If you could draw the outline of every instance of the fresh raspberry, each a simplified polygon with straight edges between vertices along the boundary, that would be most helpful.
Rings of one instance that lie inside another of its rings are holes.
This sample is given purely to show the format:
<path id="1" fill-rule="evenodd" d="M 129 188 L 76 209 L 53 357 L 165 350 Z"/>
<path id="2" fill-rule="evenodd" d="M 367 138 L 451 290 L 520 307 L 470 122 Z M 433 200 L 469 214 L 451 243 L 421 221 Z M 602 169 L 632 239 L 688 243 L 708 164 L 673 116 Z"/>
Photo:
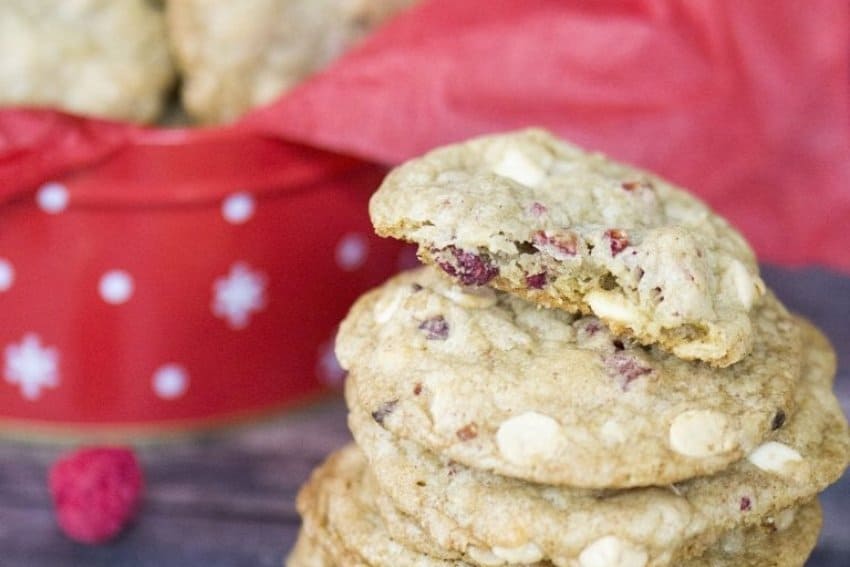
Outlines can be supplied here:
<path id="1" fill-rule="evenodd" d="M 51 469 L 49 477 L 49 487 L 55 504 L 58 524 L 65 534 L 72 539 L 84 543 L 93 544 L 105 542 L 117 536 L 133 519 L 139 508 L 144 484 L 142 470 L 133 452 L 125 448 L 95 448 L 81 449 L 58 460 Z"/>

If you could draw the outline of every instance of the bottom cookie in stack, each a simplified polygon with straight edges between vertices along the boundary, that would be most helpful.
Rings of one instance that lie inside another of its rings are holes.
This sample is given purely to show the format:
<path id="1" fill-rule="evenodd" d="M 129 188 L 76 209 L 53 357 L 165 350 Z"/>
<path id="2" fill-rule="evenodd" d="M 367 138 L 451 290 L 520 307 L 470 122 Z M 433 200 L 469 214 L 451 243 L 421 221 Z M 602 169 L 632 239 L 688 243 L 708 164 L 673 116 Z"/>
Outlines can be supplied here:
<path id="1" fill-rule="evenodd" d="M 410 541 L 421 542 L 427 539 L 410 518 L 396 511 L 394 525 L 388 526 L 386 516 L 379 515 L 377 503 L 382 497 L 368 469 L 366 459 L 356 446 L 350 445 L 332 455 L 314 474 L 299 496 L 298 508 L 304 519 L 303 528 L 295 547 L 287 562 L 288 567 L 347 567 L 352 566 L 392 567 L 405 566 L 432 567 L 461 567 L 474 564 L 434 547 L 432 555 L 410 546 Z M 780 513 L 773 519 L 748 527 L 730 531 L 700 556 L 682 559 L 677 563 L 682 567 L 789 567 L 802 565 L 815 545 L 821 524 L 821 510 L 815 499 L 796 509 Z M 582 561 L 581 565 L 600 565 L 609 558 L 599 557 L 597 563 Z M 549 562 L 539 562 L 525 565 L 548 566 Z"/>

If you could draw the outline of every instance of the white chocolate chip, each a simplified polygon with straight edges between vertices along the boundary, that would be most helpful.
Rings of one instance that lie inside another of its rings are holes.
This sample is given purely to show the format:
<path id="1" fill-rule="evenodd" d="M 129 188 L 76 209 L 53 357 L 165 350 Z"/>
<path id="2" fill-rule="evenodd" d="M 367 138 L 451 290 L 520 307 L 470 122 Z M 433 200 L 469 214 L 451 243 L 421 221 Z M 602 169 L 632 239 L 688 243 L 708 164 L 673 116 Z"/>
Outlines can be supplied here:
<path id="1" fill-rule="evenodd" d="M 493 168 L 493 172 L 503 177 L 509 178 L 521 184 L 531 187 L 536 187 L 542 182 L 546 174 L 545 170 L 523 153 L 515 149 L 508 149 L 503 155 L 501 159 Z"/>
<path id="2" fill-rule="evenodd" d="M 495 291 L 488 287 L 483 286 L 477 287 L 464 287 L 453 285 L 442 291 L 442 295 L 451 301 L 463 307 L 481 309 L 489 308 L 497 303 L 497 297 Z"/>
<path id="3" fill-rule="evenodd" d="M 733 449 L 737 444 L 734 432 L 726 415 L 719 412 L 708 410 L 688 410 L 678 415 L 672 422 L 669 432 L 669 442 L 673 450 L 680 454 L 691 457 L 707 457 L 724 453 Z"/>
<path id="4" fill-rule="evenodd" d="M 600 429 L 600 434 L 605 442 L 610 445 L 620 444 L 626 440 L 626 432 L 622 424 L 617 421 L 612 419 L 609 419 L 605 421 Z"/>
<path id="5" fill-rule="evenodd" d="M 785 473 L 789 464 L 802 461 L 803 459 L 799 452 L 787 445 L 775 441 L 771 441 L 761 445 L 749 454 L 747 458 L 753 465 L 764 471 L 779 474 Z"/>
<path id="6" fill-rule="evenodd" d="M 746 309 L 750 309 L 755 301 L 756 297 L 759 292 L 759 288 L 758 284 L 750 274 L 746 267 L 739 260 L 734 260 L 727 270 L 725 275 L 729 283 L 726 283 L 734 290 L 739 301 Z"/>
<path id="7" fill-rule="evenodd" d="M 644 550 L 627 543 L 614 536 L 606 536 L 597 540 L 584 549 L 579 556 L 579 567 L 644 567 L 648 560 L 648 555 Z"/>
<path id="8" fill-rule="evenodd" d="M 673 354 L 679 358 L 687 360 L 699 359 L 700 360 L 716 360 L 723 357 L 727 352 L 726 348 L 711 337 L 703 341 L 693 341 L 676 345 L 672 350 Z"/>
<path id="9" fill-rule="evenodd" d="M 400 290 L 395 293 L 382 296 L 375 304 L 373 308 L 373 317 L 378 324 L 383 324 L 388 322 L 399 308 L 402 302 L 404 297 Z"/>
<path id="10" fill-rule="evenodd" d="M 510 548 L 495 546 L 492 547 L 492 551 L 495 556 L 509 563 L 522 563 L 526 564 L 535 563 L 543 559 L 543 552 L 535 543 L 530 542 L 522 546 Z"/>
<path id="11" fill-rule="evenodd" d="M 505 560 L 498 557 L 493 553 L 491 551 L 473 546 L 469 546 L 466 550 L 467 555 L 477 564 L 490 567 L 491 566 L 495 567 L 496 566 L 504 565 Z"/>
<path id="12" fill-rule="evenodd" d="M 795 518 L 795 511 L 792 507 L 779 512 L 774 518 L 773 523 L 777 531 L 783 531 L 791 527 Z"/>
<path id="13" fill-rule="evenodd" d="M 592 310 L 599 318 L 627 324 L 638 322 L 640 317 L 636 310 L 628 302 L 623 296 L 617 293 L 606 291 L 594 290 L 585 295 L 585 300 Z"/>
<path id="14" fill-rule="evenodd" d="M 560 425 L 552 418 L 536 412 L 531 411 L 510 418 L 501 424 L 497 433 L 497 444 L 500 452 L 507 460 L 517 464 L 527 464 L 547 457 L 557 450 L 561 441 Z"/>

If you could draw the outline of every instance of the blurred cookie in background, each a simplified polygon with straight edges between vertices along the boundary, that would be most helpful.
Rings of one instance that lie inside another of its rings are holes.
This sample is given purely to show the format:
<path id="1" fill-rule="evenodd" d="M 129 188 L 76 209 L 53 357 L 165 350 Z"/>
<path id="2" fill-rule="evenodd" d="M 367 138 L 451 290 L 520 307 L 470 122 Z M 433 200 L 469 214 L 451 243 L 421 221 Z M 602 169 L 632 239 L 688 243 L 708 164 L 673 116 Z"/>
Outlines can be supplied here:
<path id="1" fill-rule="evenodd" d="M 57 108 L 74 113 L 133 122 L 152 122 L 159 116 L 175 78 L 175 72 L 170 58 L 161 3 L 142 0 L 75 0 L 58 2 L 49 0 L 3 0 L 0 4 L 0 106 L 32 106 Z"/>
<path id="2" fill-rule="evenodd" d="M 413 4 L 415 0 L 246 0 L 239 2 L 228 0 L 168 0 L 166 16 L 173 53 L 183 75 L 182 100 L 186 109 L 195 120 L 205 123 L 220 123 L 232 121 L 250 109 L 267 103 L 311 74 L 321 69 L 395 13 Z"/>

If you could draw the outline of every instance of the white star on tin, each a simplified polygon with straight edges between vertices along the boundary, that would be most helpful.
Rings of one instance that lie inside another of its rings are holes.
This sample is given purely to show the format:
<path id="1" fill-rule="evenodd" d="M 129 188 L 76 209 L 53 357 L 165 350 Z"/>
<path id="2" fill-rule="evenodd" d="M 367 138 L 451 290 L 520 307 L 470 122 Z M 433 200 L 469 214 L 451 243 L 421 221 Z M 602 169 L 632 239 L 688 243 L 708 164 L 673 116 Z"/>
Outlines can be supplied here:
<path id="1" fill-rule="evenodd" d="M 246 263 L 238 262 L 232 266 L 228 275 L 216 279 L 213 286 L 213 297 L 212 310 L 215 316 L 225 319 L 231 328 L 237 330 L 246 328 L 250 320 L 251 314 L 262 310 L 266 304 L 265 290 L 267 281 L 265 274 L 252 270 Z"/>
<path id="2" fill-rule="evenodd" d="M 24 336 L 20 343 L 8 345 L 5 350 L 5 366 L 4 373 L 6 381 L 19 386 L 23 397 L 28 400 L 35 400 L 40 397 L 42 388 L 56 388 L 59 383 L 59 373 L 58 369 L 59 357 L 57 349 L 42 346 L 39 336 L 31 333 Z"/>

